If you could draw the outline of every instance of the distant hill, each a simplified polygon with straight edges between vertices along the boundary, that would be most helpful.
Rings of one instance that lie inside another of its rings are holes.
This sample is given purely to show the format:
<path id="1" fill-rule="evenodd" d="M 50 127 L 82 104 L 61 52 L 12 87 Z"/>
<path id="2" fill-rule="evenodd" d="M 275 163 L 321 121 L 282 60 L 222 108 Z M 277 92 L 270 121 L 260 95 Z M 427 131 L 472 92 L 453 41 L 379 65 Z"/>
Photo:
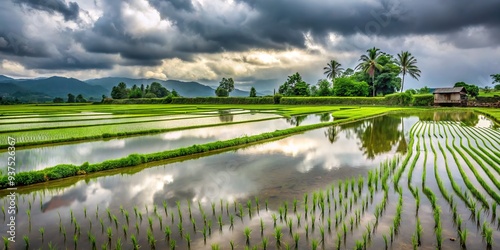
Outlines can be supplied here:
<path id="1" fill-rule="evenodd" d="M 29 102 L 44 102 L 49 101 L 53 99 L 54 98 L 44 93 L 36 92 L 23 88 L 13 83 L 0 81 L 0 97 L 5 98 L 16 98 L 22 101 Z"/>
<path id="2" fill-rule="evenodd" d="M 82 94 L 87 100 L 91 97 L 100 100 L 102 95 L 110 96 L 112 87 L 121 82 L 125 82 L 129 88 L 135 84 L 139 86 L 142 84 L 147 85 L 157 81 L 169 90 L 175 89 L 181 96 L 188 97 L 200 97 L 215 96 L 215 92 L 214 88 L 193 81 L 189 82 L 185 82 L 176 80 L 169 80 L 165 81 L 157 79 L 138 79 L 119 77 L 110 77 L 94 79 L 83 81 L 73 78 L 54 76 L 46 78 L 24 79 L 14 79 L 0 74 L 0 96 L 7 97 L 16 97 L 23 101 L 35 102 L 51 100 L 56 97 L 67 98 L 67 94 L 71 93 L 75 95 Z M 244 91 L 236 88 L 229 96 L 249 96 L 249 91 Z M 264 95 L 259 92 L 258 95 Z"/>
<path id="3" fill-rule="evenodd" d="M 215 90 L 208 86 L 201 84 L 197 82 L 186 82 L 175 80 L 169 80 L 165 81 L 157 79 L 149 78 L 151 79 L 137 79 L 118 77 L 105 77 L 107 78 L 102 78 L 86 80 L 85 82 L 92 85 L 104 87 L 108 90 L 108 93 L 110 93 L 113 86 L 115 86 L 119 83 L 122 82 L 126 83 L 129 88 L 135 84 L 139 87 L 141 84 L 148 85 L 154 82 L 158 82 L 169 90 L 175 89 L 181 96 L 188 97 L 200 97 L 215 96 Z M 236 89 L 231 93 L 231 96 L 249 96 L 249 92 Z"/>
<path id="4" fill-rule="evenodd" d="M 4 81 L 0 85 L 8 83 L 13 84 L 22 89 L 45 94 L 45 95 L 53 97 L 59 97 L 66 98 L 69 92 L 75 95 L 82 94 L 85 98 L 94 97 L 100 99 L 102 95 L 109 95 L 109 92 L 104 88 L 100 86 L 94 86 L 86 83 L 74 78 L 69 78 L 54 76 L 49 78 L 41 79 L 15 80 L 15 79 L 8 81 Z"/>
<path id="5" fill-rule="evenodd" d="M 0 96 L 9 96 L 17 92 L 29 92 L 28 90 L 17 85 L 13 83 L 7 82 L 4 82 L 0 83 Z"/>
<path id="6" fill-rule="evenodd" d="M 7 81 L 11 81 L 15 79 L 2 75 L 0 75 L 0 82 Z"/>

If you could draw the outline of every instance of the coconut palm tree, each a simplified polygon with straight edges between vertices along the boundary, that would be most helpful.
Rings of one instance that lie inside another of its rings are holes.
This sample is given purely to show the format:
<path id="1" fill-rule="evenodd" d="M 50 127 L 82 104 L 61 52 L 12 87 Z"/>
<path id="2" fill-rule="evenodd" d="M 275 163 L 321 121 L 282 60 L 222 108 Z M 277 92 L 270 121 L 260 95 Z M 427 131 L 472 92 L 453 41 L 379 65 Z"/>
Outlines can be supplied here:
<path id="1" fill-rule="evenodd" d="M 408 74 L 412 77 L 417 80 L 420 75 L 421 71 L 419 69 L 416 65 L 417 61 L 417 59 L 412 56 L 408 51 L 402 51 L 401 54 L 397 54 L 398 58 L 397 63 L 400 68 L 400 72 L 402 75 L 401 92 L 403 92 L 405 75 Z"/>
<path id="2" fill-rule="evenodd" d="M 326 71 L 323 73 L 327 75 L 327 78 L 330 78 L 332 81 L 333 86 L 334 84 L 335 78 L 341 75 L 344 70 L 345 69 L 341 68 L 341 64 L 334 60 L 331 60 L 324 69 Z"/>
<path id="3" fill-rule="evenodd" d="M 371 78 L 372 82 L 373 92 L 373 96 L 375 96 L 375 85 L 374 78 L 376 69 L 381 70 L 383 69 L 383 66 L 379 64 L 379 57 L 381 53 L 380 49 L 374 47 L 372 48 L 367 50 L 368 54 L 369 55 L 362 55 L 358 61 L 362 61 L 356 66 L 356 69 L 360 69 L 364 72 L 368 73 Z"/>

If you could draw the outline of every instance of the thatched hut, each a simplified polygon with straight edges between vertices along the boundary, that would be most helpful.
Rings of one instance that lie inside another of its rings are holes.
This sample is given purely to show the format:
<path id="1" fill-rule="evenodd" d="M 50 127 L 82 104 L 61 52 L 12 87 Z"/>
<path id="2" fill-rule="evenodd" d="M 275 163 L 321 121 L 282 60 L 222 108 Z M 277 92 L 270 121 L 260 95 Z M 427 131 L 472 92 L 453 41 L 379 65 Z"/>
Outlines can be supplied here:
<path id="1" fill-rule="evenodd" d="M 465 88 L 463 87 L 455 87 L 451 88 L 438 88 L 433 92 L 434 96 L 434 105 L 445 106 L 467 106 L 467 92 Z"/>

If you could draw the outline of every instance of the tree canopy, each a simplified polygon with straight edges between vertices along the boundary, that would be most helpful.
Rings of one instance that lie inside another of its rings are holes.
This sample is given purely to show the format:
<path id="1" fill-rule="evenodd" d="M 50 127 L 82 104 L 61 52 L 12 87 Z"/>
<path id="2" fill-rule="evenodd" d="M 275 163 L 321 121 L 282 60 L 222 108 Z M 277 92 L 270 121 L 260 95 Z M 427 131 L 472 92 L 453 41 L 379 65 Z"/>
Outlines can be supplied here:
<path id="1" fill-rule="evenodd" d="M 492 84 L 499 83 L 500 83 L 500 74 L 493 74 L 489 76 L 493 79 L 493 80 Z"/>
<path id="2" fill-rule="evenodd" d="M 215 94 L 219 97 L 226 97 L 230 95 L 228 94 L 234 90 L 234 80 L 231 78 L 222 78 L 218 87 L 215 91 Z"/>
<path id="3" fill-rule="evenodd" d="M 310 94 L 309 84 L 302 80 L 302 78 L 298 72 L 289 77 L 288 75 L 288 78 L 286 82 L 279 87 L 279 93 L 285 96 L 309 96 Z"/>
<path id="4" fill-rule="evenodd" d="M 253 87 L 252 86 L 249 94 L 249 97 L 256 97 L 257 96 L 256 89 Z"/>
<path id="5" fill-rule="evenodd" d="M 479 94 L 479 87 L 475 85 L 471 84 L 468 84 L 464 82 L 458 82 L 454 84 L 454 87 L 464 87 L 466 90 L 469 96 L 473 97 L 477 97 Z"/>
<path id="6" fill-rule="evenodd" d="M 402 51 L 401 53 L 396 56 L 398 56 L 398 60 L 396 62 L 400 69 L 400 73 L 402 74 L 401 91 L 402 92 L 403 92 L 405 75 L 408 74 L 412 77 L 417 80 L 420 76 L 421 71 L 419 69 L 416 65 L 417 64 L 417 60 L 410 52 L 406 51 Z"/>

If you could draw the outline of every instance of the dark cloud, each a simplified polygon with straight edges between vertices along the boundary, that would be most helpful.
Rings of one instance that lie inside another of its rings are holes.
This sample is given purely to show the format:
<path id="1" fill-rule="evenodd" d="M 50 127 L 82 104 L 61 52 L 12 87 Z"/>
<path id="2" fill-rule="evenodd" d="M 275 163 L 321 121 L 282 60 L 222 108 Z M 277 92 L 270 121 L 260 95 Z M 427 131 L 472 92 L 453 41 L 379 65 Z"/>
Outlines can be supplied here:
<path id="1" fill-rule="evenodd" d="M 64 19 L 67 21 L 73 20 L 73 21 L 78 19 L 80 10 L 79 5 L 75 2 L 70 2 L 66 3 L 66 1 L 62 0 L 12 0 L 16 3 L 18 3 L 34 9 L 45 11 L 52 13 L 56 12 L 64 16 Z"/>
<path id="2" fill-rule="evenodd" d="M 193 11 L 194 9 L 194 7 L 191 0 L 148 0 L 150 4 L 152 4 L 154 6 L 167 6 L 172 7 L 176 9 L 176 11 L 182 10 L 187 11 Z"/>
<path id="3" fill-rule="evenodd" d="M 500 1 L 492 0 L 486 0 L 479 2 L 473 2 L 465 0 L 452 0 L 438 1 L 430 0 L 414 1 L 384 0 L 377 3 L 368 4 L 364 2 L 352 1 L 331 1 L 327 2 L 314 0 L 310 1 L 292 0 L 277 0 L 273 1 L 261 0 L 239 0 L 245 2 L 260 13 L 259 18 L 251 22 L 254 28 L 260 27 L 259 32 L 261 36 L 270 38 L 278 42 L 287 41 L 297 46 L 303 44 L 303 38 L 290 35 L 299 32 L 311 32 L 314 37 L 323 37 L 329 32 L 335 32 L 344 36 L 359 33 L 371 36 L 375 35 L 382 36 L 400 36 L 416 34 L 440 34 L 457 31 L 469 26 L 479 26 L 498 31 L 500 26 L 500 16 L 498 12 L 500 8 Z M 500 41 L 497 36 L 497 44 Z"/>
<path id="4" fill-rule="evenodd" d="M 25 57 L 46 57 L 50 55 L 47 50 L 45 43 L 36 39 L 31 39 L 27 38 L 24 34 L 17 32 L 6 32 L 0 29 L 0 53 L 10 55 Z"/>
<path id="5" fill-rule="evenodd" d="M 99 1 L 71 0 L 12 0 L 3 2 L 0 15 L 0 57 L 17 62 L 30 69 L 58 70 L 112 69 L 115 65 L 134 66 L 160 66 L 163 59 L 178 58 L 184 61 L 196 62 L 199 53 L 246 52 L 255 49 L 283 51 L 296 48 L 307 49 L 308 56 L 322 57 L 324 52 L 342 54 L 340 59 L 346 68 L 356 63 L 359 56 L 368 48 L 376 46 L 389 53 L 397 53 L 402 50 L 411 50 L 425 69 L 425 58 L 431 58 L 424 47 L 415 44 L 426 39 L 414 39 L 422 35 L 429 35 L 437 44 L 452 47 L 450 51 L 463 51 L 473 49 L 493 50 L 497 54 L 500 42 L 500 0 L 484 0 L 477 2 L 462 0 L 423 0 L 419 1 L 403 0 L 358 1 L 340 0 L 325 1 L 321 0 L 236 0 L 232 3 L 217 1 L 165 0 L 144 0 L 158 11 L 163 21 L 169 25 L 147 26 L 149 21 L 159 21 L 149 15 L 157 15 L 148 9 L 143 14 L 141 8 L 148 8 L 143 0 L 103 0 Z M 257 67 L 255 79 L 241 79 L 239 83 L 245 86 L 256 85 L 258 89 L 282 83 L 290 72 L 300 71 L 310 83 L 315 83 L 322 71 L 317 65 L 305 65 L 291 69 L 287 65 L 295 64 L 282 59 L 281 64 L 275 68 L 267 68 L 263 62 L 246 58 L 244 54 L 235 63 L 244 63 L 251 67 Z M 45 12 L 50 19 L 54 14 L 63 16 L 65 20 L 79 22 L 55 22 L 42 31 L 30 14 L 33 10 Z M 238 73 L 227 63 L 218 63 L 216 58 L 204 65 L 217 74 L 223 76 Z M 319 50 L 307 45 L 308 38 L 322 46 Z M 333 32 L 340 42 L 332 42 L 329 36 Z M 449 77 L 443 71 L 438 77 Z M 258 78 L 275 78 L 279 80 L 263 80 Z M 481 53 L 488 58 L 493 53 Z M 450 62 L 450 70 L 456 65 Z M 483 64 L 478 60 L 479 69 Z"/>

